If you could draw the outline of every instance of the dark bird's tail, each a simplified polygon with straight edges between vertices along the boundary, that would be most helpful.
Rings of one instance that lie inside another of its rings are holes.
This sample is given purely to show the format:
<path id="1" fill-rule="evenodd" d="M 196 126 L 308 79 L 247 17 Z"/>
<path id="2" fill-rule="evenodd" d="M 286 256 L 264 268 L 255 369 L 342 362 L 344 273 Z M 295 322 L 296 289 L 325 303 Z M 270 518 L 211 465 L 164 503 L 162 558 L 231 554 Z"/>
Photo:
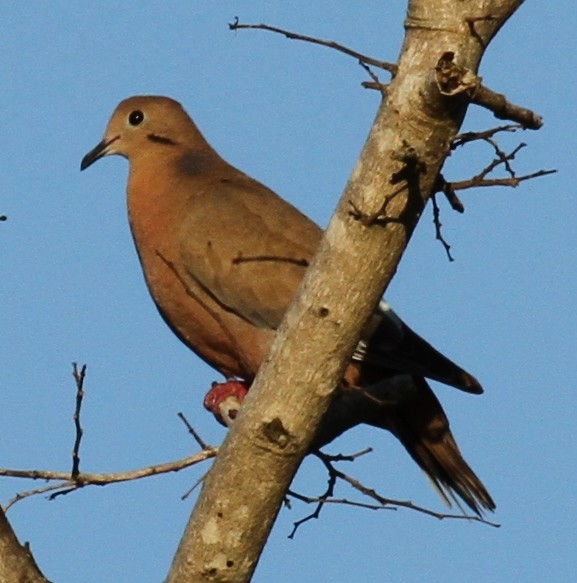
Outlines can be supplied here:
<path id="1" fill-rule="evenodd" d="M 392 432 L 400 441 L 413 459 L 425 473 L 443 500 L 450 506 L 454 502 L 461 508 L 460 498 L 473 512 L 480 516 L 484 510 L 494 511 L 495 504 L 483 484 L 464 459 L 450 430 L 449 422 L 439 402 L 424 378 L 407 375 L 396 375 L 365 387 L 344 386 L 337 393 L 321 423 L 311 449 L 315 450 L 329 443 L 346 431 L 359 424 L 369 424 Z M 242 381 L 233 380 L 222 383 L 215 383 L 205 398 L 205 407 L 214 414 L 221 423 L 228 425 L 233 421 L 250 386 Z"/>
<path id="2" fill-rule="evenodd" d="M 460 499 L 474 512 L 480 516 L 484 510 L 494 511 L 495 503 L 481 481 L 464 459 L 451 432 L 448 420 L 438 400 L 424 378 L 407 375 L 398 375 L 366 388 L 346 390 L 337 396 L 321 425 L 315 445 L 320 446 L 332 441 L 339 434 L 360 423 L 365 423 L 388 430 L 397 437 L 414 460 L 425 473 L 443 500 L 450 506 L 455 503 L 461 508 Z"/>
<path id="3" fill-rule="evenodd" d="M 479 516 L 483 510 L 495 510 L 495 504 L 485 487 L 464 459 L 451 432 L 448 420 L 438 400 L 424 379 L 417 377 L 411 377 L 412 385 L 395 404 L 379 425 L 388 429 L 398 438 L 414 460 L 422 469 L 445 502 L 450 506 L 452 500 L 458 504 L 457 496 L 472 510 Z"/>

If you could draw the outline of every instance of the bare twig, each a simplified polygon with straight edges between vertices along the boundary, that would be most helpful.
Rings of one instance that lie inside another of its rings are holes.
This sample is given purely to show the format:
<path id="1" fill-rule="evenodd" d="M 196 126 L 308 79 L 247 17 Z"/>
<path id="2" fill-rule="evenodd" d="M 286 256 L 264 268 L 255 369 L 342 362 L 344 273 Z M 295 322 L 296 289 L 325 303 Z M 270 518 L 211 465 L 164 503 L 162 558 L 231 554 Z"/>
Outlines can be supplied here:
<path id="1" fill-rule="evenodd" d="M 494 116 L 498 119 L 510 120 L 521 124 L 524 128 L 536 130 L 542 127 L 543 123 L 541 116 L 526 108 L 510 103 L 504 95 L 491 90 L 479 83 L 470 96 L 471 102 L 487 109 L 493 112 Z"/>
<path id="2" fill-rule="evenodd" d="M 77 363 L 73 363 L 73 376 L 75 380 L 76 388 L 76 405 L 73 418 L 74 420 L 76 434 L 72 457 L 73 460 L 71 474 L 72 479 L 76 480 L 80 472 L 79 468 L 80 460 L 79 451 L 83 433 L 80 421 L 80 417 L 82 402 L 84 395 L 84 383 L 86 372 L 86 365 L 82 365 L 79 371 Z"/>
<path id="3" fill-rule="evenodd" d="M 70 473 L 46 470 L 19 470 L 0 468 L 0 476 L 38 480 L 57 481 L 60 483 L 19 494 L 8 504 L 7 508 L 22 498 L 55 490 L 72 491 L 79 488 L 92 485 L 101 486 L 140 479 L 161 474 L 180 471 L 189 467 L 216 456 L 219 449 L 208 445 L 200 452 L 182 459 L 128 471 L 115 473 L 90 473 L 80 472 L 74 480 L 70 478 Z"/>
<path id="4" fill-rule="evenodd" d="M 465 132 L 456 136 L 451 145 L 451 150 L 454 150 L 472 141 L 485 140 L 492 139 L 497 133 L 509 132 L 513 133 L 524 128 L 518 124 L 507 124 L 509 125 L 499 126 L 487 130 L 472 132 Z"/>
<path id="5" fill-rule="evenodd" d="M 328 473 L 328 482 L 326 491 L 321 495 L 317 497 L 308 497 L 291 490 L 288 491 L 288 495 L 307 503 L 313 503 L 317 504 L 315 510 L 310 514 L 298 520 L 293 523 L 293 529 L 287 538 L 292 539 L 300 526 L 310 520 L 318 518 L 325 503 L 337 503 L 337 499 L 333 498 L 337 477 L 333 471 L 333 463 L 341 461 L 353 461 L 359 457 L 372 452 L 372 448 L 368 447 L 354 454 L 346 455 L 341 454 L 333 455 L 329 455 L 319 451 L 313 452 L 314 455 L 322 461 L 326 468 Z M 345 504 L 362 506 L 368 508 L 370 505 L 365 506 L 361 503 L 357 503 L 343 500 L 339 503 Z"/>
<path id="6" fill-rule="evenodd" d="M 328 474 L 328 478 L 327 489 L 323 494 L 316 498 L 312 498 L 311 501 L 314 500 L 316 504 L 315 510 L 310 514 L 294 522 L 292 531 L 288 536 L 289 539 L 293 539 L 299 527 L 303 524 L 311 520 L 318 518 L 327 500 L 332 499 L 337 478 L 335 474 L 329 469 Z M 293 496 L 303 501 L 306 501 L 304 496 L 298 494 L 290 490 L 289 490 L 288 494 Z"/>
<path id="7" fill-rule="evenodd" d="M 203 451 L 210 448 L 193 427 L 186 418 L 182 412 L 179 412 L 177 415 L 183 422 L 187 428 L 188 432 L 189 432 Z"/>
<path id="8" fill-rule="evenodd" d="M 462 190 L 470 188 L 500 186 L 517 187 L 522 182 L 536 178 L 552 174 L 558 171 L 554 169 L 549 170 L 540 170 L 530 174 L 518 176 L 517 175 L 509 178 L 480 179 L 476 177 L 469 180 L 457 181 L 450 183 L 451 187 L 456 190 Z"/>
<path id="9" fill-rule="evenodd" d="M 368 84 L 370 83 L 371 87 L 379 90 L 383 99 L 387 99 L 387 85 L 380 82 L 378 77 L 366 63 L 359 61 L 359 63 L 364 69 L 371 78 L 373 80 L 370 82 L 363 82 L 362 85 L 363 87 L 368 88 Z"/>
<path id="10" fill-rule="evenodd" d="M 293 523 L 293 529 L 287 537 L 293 539 L 300 526 L 311 520 L 319 518 L 321 512 L 325 504 L 339 504 L 374 510 L 397 510 L 401 508 L 406 508 L 440 519 L 462 519 L 474 521 L 496 527 L 500 525 L 488 521 L 478 516 L 466 514 L 449 514 L 437 512 L 410 502 L 387 498 L 380 495 L 373 489 L 369 488 L 356 479 L 338 470 L 333 464 L 344 461 L 353 461 L 359 457 L 372 451 L 371 447 L 351 455 L 328 455 L 318 451 L 313 454 L 319 458 L 327 470 L 328 476 L 328 483 L 325 492 L 319 496 L 311 497 L 289 490 L 287 495 L 308 504 L 315 504 L 316 506 L 313 512 L 298 520 Z M 334 498 L 334 492 L 338 479 L 346 482 L 361 494 L 374 500 L 377 504 L 356 501 L 345 498 Z M 286 499 L 285 504 L 290 507 L 290 499 Z"/>
<path id="11" fill-rule="evenodd" d="M 456 196 L 456 191 L 477 187 L 502 186 L 517 187 L 521 182 L 548 175 L 557 172 L 553 169 L 541 170 L 523 175 L 517 175 L 511 164 L 520 150 L 524 148 L 527 144 L 521 143 L 508 153 L 501 149 L 493 138 L 497 133 L 506 132 L 514 132 L 523 128 L 518 125 L 506 125 L 479 132 L 469 132 L 459 135 L 453 142 L 451 149 L 455 149 L 473 141 L 484 141 L 492 147 L 496 155 L 494 159 L 476 175 L 469 179 L 460 181 L 448 182 L 440 174 L 436 189 L 445 193 L 448 198 Z M 499 166 L 503 166 L 509 178 L 487 178 L 487 176 Z"/>
<path id="12" fill-rule="evenodd" d="M 314 454 L 324 462 L 329 463 L 340 462 L 345 461 L 352 462 L 361 457 L 368 454 L 373 452 L 373 447 L 367 447 L 353 454 L 327 454 L 319 451 Z"/>
<path id="13" fill-rule="evenodd" d="M 462 202 L 457 195 L 455 190 L 452 187 L 451 183 L 447 182 L 442 174 L 439 174 L 438 179 L 438 183 L 436 187 L 436 192 L 441 192 L 444 194 L 452 209 L 462 214 L 466 210 Z"/>
<path id="14" fill-rule="evenodd" d="M 432 203 L 433 207 L 433 222 L 435 227 L 436 239 L 441 242 L 445 250 L 447 257 L 450 262 L 455 261 L 450 251 L 451 246 L 447 242 L 444 237 L 442 233 L 442 224 L 440 220 L 440 210 L 437 203 L 435 194 L 433 194 L 431 198 Z"/>
<path id="15" fill-rule="evenodd" d="M 276 27 L 264 24 L 240 24 L 237 16 L 234 21 L 229 24 L 229 29 L 233 31 L 241 29 L 255 29 L 268 31 L 284 35 L 288 39 L 298 40 L 324 46 L 338 51 L 357 59 L 362 63 L 383 69 L 395 76 L 398 67 L 394 64 L 372 58 L 333 41 L 329 41 L 295 33 Z"/>
<path id="16" fill-rule="evenodd" d="M 527 144 L 521 143 L 509 153 L 504 152 L 493 139 L 487 135 L 476 139 L 481 139 L 491 145 L 495 151 L 496 157 L 484 168 L 476 175 L 470 179 L 448 183 L 444 188 L 449 188 L 454 191 L 476 187 L 499 186 L 507 186 L 516 187 L 521 182 L 532 179 L 551 174 L 556 172 L 556 170 L 541 170 L 525 175 L 518 176 L 511 165 L 511 162 L 520 150 Z M 503 166 L 509 177 L 507 178 L 495 178 L 489 179 L 486 177 L 499 166 Z"/>
<path id="17" fill-rule="evenodd" d="M 521 182 L 555 173 L 557 170 L 542 170 L 518 176 L 511 164 L 520 150 L 524 148 L 527 144 L 521 143 L 508 153 L 501 149 L 493 137 L 497 134 L 504 132 L 515 132 L 523 127 L 519 125 L 505 125 L 478 132 L 466 132 L 456 137 L 451 146 L 452 150 L 474 141 L 483 141 L 489 144 L 494 150 L 496 157 L 476 175 L 469 179 L 460 181 L 448 182 L 440 172 L 435 187 L 435 192 L 443 192 L 452 208 L 460 213 L 464 212 L 464 206 L 457 195 L 457 191 L 478 187 L 502 186 L 517 187 Z M 433 193 L 432 199 L 433 211 L 433 222 L 435 226 L 436 239 L 441 242 L 450 261 L 454 261 L 449 246 L 442 233 L 442 224 L 440 220 L 440 209 Z M 491 173 L 501 165 L 509 177 L 487 178 Z"/>
<path id="18" fill-rule="evenodd" d="M 467 514 L 452 514 L 440 513 L 415 504 L 410 501 L 405 501 L 393 499 L 385 498 L 381 496 L 374 490 L 363 485 L 360 481 L 334 469 L 338 477 L 366 496 L 378 502 L 383 505 L 407 508 L 436 518 L 440 520 L 447 519 L 459 519 L 479 522 L 494 527 L 498 527 L 501 525 L 486 520 L 481 517 Z"/>
<path id="19" fill-rule="evenodd" d="M 204 480 L 206 476 L 206 472 L 194 483 L 192 487 L 188 490 L 181 496 L 181 500 L 186 500 L 190 495 Z"/>
<path id="20" fill-rule="evenodd" d="M 319 497 L 317 498 L 304 496 L 293 491 L 289 491 L 289 494 L 296 499 L 308 504 L 317 504 L 315 511 L 311 514 L 294 522 L 292 531 L 288 536 L 288 538 L 293 539 L 299 527 L 310 520 L 316 519 L 319 517 L 321 508 L 326 504 L 334 504 L 351 506 L 371 510 L 396 510 L 396 508 L 373 504 L 364 503 L 351 500 L 344 498 L 331 498 Z"/>
<path id="21" fill-rule="evenodd" d="M 6 512 L 15 504 L 21 500 L 25 499 L 25 498 L 46 493 L 60 489 L 63 485 L 63 483 L 60 483 L 20 492 L 15 495 L 3 508 Z M 69 481 L 70 484 L 74 482 Z"/>

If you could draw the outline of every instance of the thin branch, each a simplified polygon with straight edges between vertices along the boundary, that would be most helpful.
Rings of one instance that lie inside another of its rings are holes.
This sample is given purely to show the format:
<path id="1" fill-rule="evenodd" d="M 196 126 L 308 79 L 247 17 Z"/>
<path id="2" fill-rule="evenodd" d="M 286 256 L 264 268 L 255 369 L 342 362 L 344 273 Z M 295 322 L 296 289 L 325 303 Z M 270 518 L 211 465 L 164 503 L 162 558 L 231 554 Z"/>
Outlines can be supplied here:
<path id="1" fill-rule="evenodd" d="M 177 415 L 183 422 L 187 428 L 188 432 L 190 433 L 197 443 L 202 450 L 206 450 L 210 448 L 193 427 L 186 418 L 182 412 L 179 412 Z"/>
<path id="2" fill-rule="evenodd" d="M 465 132 L 456 136 L 451 145 L 451 150 L 454 150 L 470 142 L 482 140 L 486 141 L 492 138 L 499 133 L 508 132 L 513 133 L 524 128 L 519 124 L 507 124 L 509 125 L 499 126 L 487 130 L 472 132 Z"/>
<path id="3" fill-rule="evenodd" d="M 361 85 L 366 88 L 368 88 L 368 84 L 370 84 L 372 88 L 378 89 L 381 93 L 382 99 L 386 99 L 388 86 L 385 84 L 381 83 L 378 77 L 367 64 L 359 60 L 359 63 L 364 69 L 371 78 L 373 80 L 370 82 L 363 82 Z"/>
<path id="4" fill-rule="evenodd" d="M 318 504 L 314 512 L 294 522 L 292 530 L 288 536 L 289 539 L 293 539 L 299 527 L 311 520 L 319 518 L 320 512 L 322 508 L 325 504 L 334 504 L 351 506 L 371 510 L 397 510 L 393 507 L 388 507 L 380 505 L 370 504 L 349 500 L 345 498 L 328 498 L 322 497 L 316 498 L 304 496 L 293 491 L 288 491 L 289 494 L 296 499 L 308 504 Z"/>
<path id="5" fill-rule="evenodd" d="M 315 452 L 316 457 L 317 457 L 326 463 L 342 462 L 343 461 L 352 462 L 361 457 L 373 452 L 373 447 L 367 447 L 353 454 L 326 454 L 320 451 Z"/>
<path id="6" fill-rule="evenodd" d="M 308 504 L 316 504 L 314 511 L 293 523 L 293 528 L 287 538 L 293 539 L 299 527 L 311 520 L 319 518 L 321 512 L 325 504 L 339 504 L 374 510 L 397 510 L 402 507 L 431 516 L 440 520 L 445 519 L 455 519 L 475 521 L 498 528 L 500 525 L 486 520 L 481 517 L 467 514 L 463 510 L 463 514 L 454 514 L 440 513 L 415 504 L 410 501 L 402 501 L 383 497 L 374 490 L 364 485 L 358 480 L 338 470 L 335 466 L 334 462 L 352 461 L 372 451 L 371 447 L 351 455 L 340 455 L 331 456 L 319 451 L 313 453 L 319 458 L 327 470 L 328 474 L 328 482 L 326 491 L 319 496 L 311 497 L 290 490 L 286 493 L 291 497 Z M 361 502 L 344 498 L 334 498 L 334 491 L 338 480 L 344 481 L 362 494 L 374 500 L 378 504 Z M 285 504 L 290 507 L 290 500 L 286 499 Z"/>
<path id="7" fill-rule="evenodd" d="M 437 203 L 435 194 L 433 194 L 431 198 L 433 207 L 433 221 L 435 228 L 436 239 L 441 242 L 445 250 L 447 257 L 450 262 L 455 261 L 450 251 L 451 247 L 447 242 L 444 237 L 442 233 L 442 224 L 440 220 L 440 211 L 439 207 Z"/>
<path id="8" fill-rule="evenodd" d="M 556 173 L 558 170 L 553 169 L 551 170 L 542 170 L 529 174 L 507 178 L 483 179 L 474 178 L 469 180 L 458 181 L 450 183 L 451 187 L 456 190 L 462 190 L 470 188 L 502 186 L 517 187 L 521 182 L 548 175 Z"/>
<path id="9" fill-rule="evenodd" d="M 464 212 L 464 206 L 457 195 L 458 190 L 480 187 L 505 186 L 517 187 L 521 182 L 555 173 L 557 170 L 541 170 L 524 175 L 517 175 L 511 164 L 520 150 L 524 148 L 527 144 L 521 143 L 508 153 L 501 149 L 494 139 L 495 134 L 506 132 L 515 132 L 523 127 L 519 125 L 505 125 L 478 132 L 467 132 L 459 135 L 452 141 L 451 150 L 475 141 L 484 141 L 492 147 L 496 156 L 491 162 L 476 175 L 469 179 L 460 181 L 448 182 L 441 173 L 438 174 L 434 192 L 443 192 L 452 208 L 460 213 Z M 440 241 L 450 262 L 454 260 L 450 252 L 450 246 L 443 236 L 440 218 L 440 210 L 434 193 L 432 197 L 433 213 L 433 221 L 435 228 L 436 239 Z M 509 177 L 490 178 L 486 177 L 500 166 L 503 166 Z"/>
<path id="10" fill-rule="evenodd" d="M 79 453 L 83 432 L 80 421 L 80 417 L 82 402 L 84 395 L 84 383 L 86 372 L 86 365 L 83 365 L 79 371 L 78 368 L 77 363 L 73 363 L 73 372 L 72 374 L 75 380 L 76 388 L 76 405 L 73 418 L 74 420 L 76 435 L 73 449 L 72 458 L 73 461 L 71 475 L 72 479 L 76 479 L 81 471 L 79 469 L 80 459 Z"/>
<path id="11" fill-rule="evenodd" d="M 496 92 L 486 87 L 479 83 L 470 96 L 471 103 L 475 104 L 490 110 L 497 119 L 501 119 L 514 121 L 520 124 L 525 128 L 535 130 L 540 129 L 543 124 L 542 117 L 528 109 L 514 104 L 508 101 L 505 95 Z"/>
<path id="12" fill-rule="evenodd" d="M 364 495 L 378 502 L 383 505 L 407 508 L 433 517 L 440 520 L 447 519 L 456 519 L 474 521 L 498 528 L 501 525 L 486 520 L 481 517 L 467 514 L 452 514 L 440 513 L 415 504 L 410 501 L 405 501 L 387 498 L 381 496 L 373 489 L 365 486 L 358 480 L 347 475 L 335 468 L 334 470 L 338 477 L 360 492 Z"/>
<path id="13" fill-rule="evenodd" d="M 298 40 L 324 46 L 338 51 L 359 60 L 359 62 L 386 70 L 393 76 L 397 73 L 397 65 L 384 61 L 378 60 L 358 52 L 338 43 L 295 33 L 276 27 L 264 24 L 240 24 L 237 16 L 233 22 L 229 24 L 229 29 L 233 31 L 241 29 L 252 29 L 263 30 L 280 34 L 291 40 Z"/>
<path id="14" fill-rule="evenodd" d="M 386 95 L 387 89 L 388 89 L 388 85 L 373 81 L 365 81 L 361 83 L 362 88 L 373 90 L 377 90 L 381 92 L 382 94 Z"/>
<path id="15" fill-rule="evenodd" d="M 511 165 L 511 161 L 514 160 L 517 154 L 527 144 L 521 143 L 509 153 L 504 152 L 491 137 L 485 136 L 479 138 L 493 146 L 496 156 L 491 162 L 476 175 L 467 180 L 451 182 L 442 188 L 447 188 L 454 191 L 477 187 L 498 186 L 509 186 L 514 187 L 518 186 L 521 182 L 551 174 L 556 172 L 556 170 L 541 170 L 525 175 L 518 176 Z M 486 177 L 499 166 L 503 166 L 510 178 L 499 178 L 489 179 Z"/>
<path id="16" fill-rule="evenodd" d="M 452 150 L 474 141 L 483 141 L 489 144 L 494 150 L 496 157 L 476 175 L 466 180 L 450 182 L 446 181 L 443 176 L 439 174 L 436 192 L 443 191 L 448 199 L 456 198 L 456 191 L 478 187 L 502 186 L 517 187 L 521 182 L 555 173 L 555 169 L 542 169 L 535 172 L 523 175 L 517 175 L 511 164 L 520 150 L 524 148 L 527 144 L 521 143 L 510 152 L 506 154 L 493 138 L 496 134 L 504 132 L 514 132 L 523 128 L 518 125 L 506 125 L 497 127 L 484 131 L 463 133 L 456 137 L 451 146 Z M 499 166 L 503 166 L 509 178 L 487 178 L 487 176 Z"/>
<path id="17" fill-rule="evenodd" d="M 332 466 L 330 462 L 327 462 L 325 456 L 320 451 L 315 453 L 315 454 L 323 463 L 327 469 L 328 475 L 327 489 L 323 494 L 316 499 L 317 506 L 313 512 L 305 517 L 294 522 L 292 531 L 288 536 L 289 539 L 293 539 L 299 527 L 305 523 L 313 519 L 317 519 L 320 515 L 321 511 L 328 499 L 332 499 L 337 479 L 336 475 L 332 470 Z M 294 495 L 297 494 L 289 490 L 288 494 Z M 298 498 L 304 501 L 302 495 Z M 300 495 L 296 495 L 297 498 Z"/>
<path id="18" fill-rule="evenodd" d="M 444 194 L 452 209 L 461 214 L 464 213 L 465 209 L 464 205 L 457 195 L 451 183 L 447 182 L 442 174 L 439 174 L 438 181 L 438 185 L 435 192 L 441 192 Z"/>
<path id="19" fill-rule="evenodd" d="M 111 484 L 135 480 L 166 473 L 177 472 L 197 464 L 208 459 L 213 458 L 217 455 L 218 448 L 208 446 L 198 453 L 172 462 L 168 462 L 128 471 L 115 473 L 88 473 L 82 472 L 77 475 L 76 479 L 72 480 L 69 472 L 62 472 L 46 470 L 20 470 L 0 468 L 0 476 L 29 479 L 35 480 L 40 479 L 50 481 L 57 481 L 61 483 L 19 494 L 9 503 L 8 507 L 25 497 L 54 490 L 64 490 L 69 491 L 87 486 L 103 486 Z"/>
<path id="20" fill-rule="evenodd" d="M 54 484 L 30 490 L 20 492 L 15 495 L 3 508 L 6 512 L 14 505 L 21 500 L 32 496 L 39 495 L 49 492 L 53 492 L 59 490 L 65 485 L 69 484 L 73 484 L 73 482 L 64 482 L 62 483 Z"/>
<path id="21" fill-rule="evenodd" d="M 206 476 L 206 472 L 194 483 L 195 484 L 181 496 L 181 500 L 183 501 L 187 499 L 190 495 L 204 480 Z"/>

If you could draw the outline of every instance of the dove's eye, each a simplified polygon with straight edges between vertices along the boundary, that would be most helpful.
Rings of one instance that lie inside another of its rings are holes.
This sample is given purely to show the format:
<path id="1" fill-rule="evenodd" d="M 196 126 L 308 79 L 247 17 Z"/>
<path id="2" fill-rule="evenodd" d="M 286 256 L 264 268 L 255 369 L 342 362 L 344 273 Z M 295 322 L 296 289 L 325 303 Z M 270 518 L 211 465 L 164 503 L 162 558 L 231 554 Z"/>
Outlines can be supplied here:
<path id="1" fill-rule="evenodd" d="M 142 122 L 144 118 L 144 114 L 140 110 L 136 110 L 132 112 L 131 112 L 128 118 L 129 123 L 133 126 L 137 126 Z"/>

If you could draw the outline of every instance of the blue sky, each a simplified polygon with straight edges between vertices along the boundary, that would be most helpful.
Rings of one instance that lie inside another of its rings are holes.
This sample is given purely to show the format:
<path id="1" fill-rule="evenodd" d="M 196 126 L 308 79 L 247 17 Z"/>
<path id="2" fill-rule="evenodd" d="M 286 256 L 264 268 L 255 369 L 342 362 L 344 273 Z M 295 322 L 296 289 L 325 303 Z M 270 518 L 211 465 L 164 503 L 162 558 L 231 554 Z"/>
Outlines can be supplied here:
<path id="1" fill-rule="evenodd" d="M 405 3 L 371 1 L 362 4 L 325 2 L 150 2 L 28 3 L 0 7 L 2 146 L 0 212 L 10 219 L 1 224 L 0 335 L 0 467 L 66 469 L 71 466 L 74 396 L 71 362 L 88 363 L 81 468 L 87 471 L 118 471 L 184 457 L 196 449 L 175 413 L 183 410 L 208 442 L 219 444 L 224 432 L 202 408 L 202 398 L 211 382 L 220 378 L 176 340 L 157 314 L 145 288 L 128 229 L 124 195 L 128 164 L 120 158 L 107 159 L 81 175 L 80 158 L 99 141 L 116 102 L 132 94 L 165 94 L 180 100 L 224 158 L 278 191 L 321 224 L 327 222 L 363 144 L 378 104 L 378 96 L 359 87 L 366 75 L 352 58 L 262 32 L 230 32 L 226 24 L 238 15 L 244 22 L 263 22 L 341 42 L 375 57 L 395 61 L 402 38 Z M 476 375 L 487 389 L 480 398 L 435 385 L 464 454 L 497 501 L 500 529 L 459 521 L 440 521 L 404 510 L 376 512 L 332 506 L 288 541 L 292 523 L 312 510 L 299 504 L 281 513 L 253 581 L 408 582 L 570 581 L 577 570 L 577 523 L 574 366 L 577 322 L 575 163 L 575 6 L 566 0 L 549 12 L 534 1 L 523 6 L 491 45 L 480 71 L 487 85 L 545 116 L 543 130 L 503 137 L 503 148 L 527 142 L 514 165 L 521 172 L 557 167 L 558 174 L 512 188 L 463 192 L 466 213 L 460 217 L 441 202 L 443 227 L 457 261 L 449 264 L 434 236 L 430 211 L 425 213 L 387 295 L 401 317 L 433 343 Z M 206 466 L 130 484 L 87 489 L 50 502 L 39 496 L 18 503 L 8 514 L 21 540 L 27 540 L 47 577 L 60 583 L 159 582 L 165 575 L 194 501 L 179 498 L 206 470 Z M 382 494 L 444 510 L 422 474 L 391 435 L 360 428 L 333 444 L 328 451 L 351 453 L 371 444 L 375 452 L 346 469 Z M 493 157 L 489 148 L 475 147 L 456 153 L 446 170 L 450 180 L 470 177 Z M 316 495 L 325 488 L 325 474 L 311 460 L 299 471 L 295 488 Z M 488 113 L 472 109 L 463 129 L 482 129 L 499 124 Z M 0 501 L 40 484 L 1 479 Z"/>

